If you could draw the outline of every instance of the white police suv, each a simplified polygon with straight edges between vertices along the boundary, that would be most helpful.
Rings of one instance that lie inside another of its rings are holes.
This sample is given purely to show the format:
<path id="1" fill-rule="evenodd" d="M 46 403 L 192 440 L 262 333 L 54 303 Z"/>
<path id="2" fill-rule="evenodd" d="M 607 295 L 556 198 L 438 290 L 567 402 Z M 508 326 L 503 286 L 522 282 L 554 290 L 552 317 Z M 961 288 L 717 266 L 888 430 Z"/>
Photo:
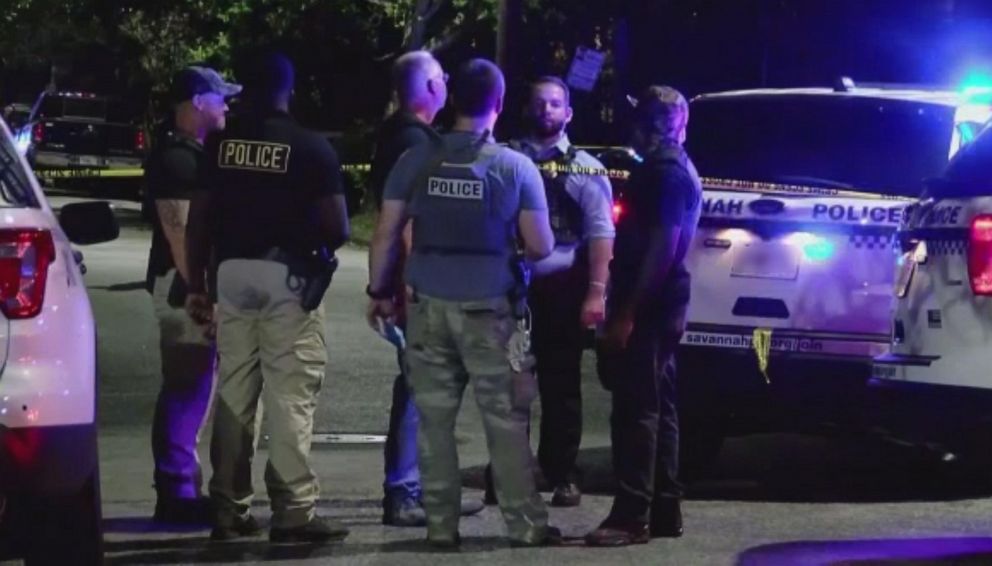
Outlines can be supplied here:
<path id="1" fill-rule="evenodd" d="M 923 179 L 940 174 L 951 156 L 972 136 L 976 125 L 992 115 L 988 106 L 974 104 L 957 92 L 856 87 L 846 80 L 833 89 L 754 90 L 702 95 L 691 102 L 687 149 L 704 179 L 704 204 L 699 229 L 686 261 L 693 280 L 687 330 L 679 354 L 680 386 L 687 467 L 699 466 L 714 455 L 725 434 L 801 424 L 798 420 L 832 418 L 870 378 L 872 358 L 888 351 L 895 234 L 906 206 L 919 194 Z"/>
<path id="2" fill-rule="evenodd" d="M 34 564 L 97 564 L 103 559 L 96 426 L 96 371 L 94 322 L 82 275 L 81 256 L 70 243 L 87 244 L 115 239 L 119 230 L 107 203 L 83 203 L 64 206 L 57 220 L 23 156 L 16 149 L 8 127 L 0 121 L 0 560 L 17 555 Z"/>
<path id="3" fill-rule="evenodd" d="M 940 436 L 930 435 L 929 440 L 946 441 L 951 448 L 968 449 L 974 440 L 984 438 L 979 450 L 987 455 L 992 401 L 992 223 L 992 128 L 986 128 L 977 139 L 954 158 L 942 176 L 929 182 L 924 197 L 908 209 L 905 221 L 899 232 L 900 253 L 898 257 L 891 339 L 891 352 L 876 358 L 872 375 L 892 392 L 899 391 L 898 400 L 913 402 L 913 391 L 920 400 L 920 411 L 915 412 L 917 419 L 929 415 L 930 428 L 939 427 Z M 982 430 L 986 433 L 976 438 L 969 433 Z"/>

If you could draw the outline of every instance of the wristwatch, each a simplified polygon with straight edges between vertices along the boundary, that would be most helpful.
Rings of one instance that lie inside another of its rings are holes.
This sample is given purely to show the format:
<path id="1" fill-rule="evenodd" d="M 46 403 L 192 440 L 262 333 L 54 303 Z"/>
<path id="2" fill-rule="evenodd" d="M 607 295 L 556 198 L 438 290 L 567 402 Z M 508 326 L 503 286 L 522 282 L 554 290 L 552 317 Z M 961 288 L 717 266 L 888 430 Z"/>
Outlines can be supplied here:
<path id="1" fill-rule="evenodd" d="M 370 285 L 367 285 L 365 291 L 368 297 L 374 300 L 384 300 L 393 298 L 393 293 L 389 291 L 373 291 Z"/>

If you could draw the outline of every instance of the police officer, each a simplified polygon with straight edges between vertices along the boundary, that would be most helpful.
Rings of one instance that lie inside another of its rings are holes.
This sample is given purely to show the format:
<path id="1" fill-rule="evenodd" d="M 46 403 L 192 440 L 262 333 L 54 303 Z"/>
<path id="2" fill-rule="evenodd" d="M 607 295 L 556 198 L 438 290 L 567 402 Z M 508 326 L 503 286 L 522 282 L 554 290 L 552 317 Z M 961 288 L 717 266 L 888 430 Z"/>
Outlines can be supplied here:
<path id="1" fill-rule="evenodd" d="M 549 544 L 561 538 L 557 530 L 547 525 L 547 510 L 534 484 L 533 457 L 527 441 L 527 422 L 536 387 L 526 358 L 525 335 L 516 332 L 515 307 L 509 298 L 522 289 L 512 270 L 518 233 L 528 257 L 535 260 L 548 256 L 553 242 L 540 175 L 526 156 L 494 144 L 490 133 L 502 108 L 505 85 L 501 71 L 489 61 L 474 58 L 463 66 L 453 81 L 456 120 L 453 130 L 436 143 L 416 146 L 402 156 L 387 179 L 382 210 L 371 249 L 368 317 L 374 327 L 395 317 L 393 280 L 404 226 L 412 218 L 413 248 L 406 266 L 406 283 L 413 289 L 408 305 L 407 375 L 421 419 L 418 442 L 429 543 L 439 546 L 456 546 L 459 542 L 460 478 L 454 428 L 464 388 L 472 380 L 485 427 L 499 499 L 512 543 L 522 545 Z"/>
<path id="2" fill-rule="evenodd" d="M 377 134 L 376 149 L 371 169 L 369 187 L 375 198 L 377 208 L 381 207 L 382 193 L 387 175 L 404 152 L 413 146 L 438 140 L 439 136 L 431 126 L 437 113 L 444 107 L 447 97 L 447 75 L 437 60 L 428 51 L 415 51 L 401 55 L 393 65 L 392 78 L 399 108 L 383 122 Z M 423 526 L 427 522 L 421 501 L 421 489 L 416 440 L 419 417 L 410 395 L 402 360 L 402 333 L 405 325 L 401 315 L 391 336 L 397 342 L 400 371 L 394 382 L 389 425 L 384 453 L 384 473 L 383 524 L 395 526 Z M 462 503 L 462 515 L 478 513 L 483 507 L 479 500 L 467 500 Z M 405 285 L 402 275 L 402 268 L 395 269 L 395 295 L 401 300 L 404 296 Z M 400 250 L 400 266 L 404 262 L 407 249 L 405 244 Z M 402 305 L 398 305 L 398 313 L 403 313 Z"/>
<path id="3" fill-rule="evenodd" d="M 602 163 L 571 144 L 565 130 L 573 115 L 568 86 L 558 77 L 546 76 L 532 82 L 529 101 L 524 114 L 529 133 L 527 137 L 511 142 L 511 147 L 518 149 L 541 166 L 555 243 L 553 255 L 535 264 L 529 302 L 533 318 L 533 345 L 542 411 L 538 459 L 545 478 L 553 489 L 551 505 L 568 507 L 580 504 L 579 472 L 576 465 L 582 430 L 581 359 L 586 340 L 585 330 L 603 321 L 605 310 L 605 293 L 615 233 L 612 216 L 612 188 L 605 176 L 569 173 L 570 168 L 603 169 Z"/>
<path id="4" fill-rule="evenodd" d="M 145 164 L 145 208 L 154 226 L 146 279 L 159 327 L 162 382 L 156 405 L 152 429 L 152 450 L 155 463 L 154 480 L 157 496 L 154 519 L 159 522 L 183 524 L 209 523 L 208 500 L 201 495 L 202 475 L 197 449 L 200 431 L 213 395 L 214 381 L 215 348 L 207 326 L 195 322 L 184 310 L 186 282 L 189 278 L 185 250 L 185 233 L 190 199 L 203 166 L 203 143 L 207 135 L 225 128 L 226 98 L 240 93 L 242 86 L 226 82 L 211 68 L 190 66 L 177 73 L 172 82 L 173 111 L 166 121 Z"/>
<path id="5" fill-rule="evenodd" d="M 269 456 L 265 478 L 273 512 L 269 538 L 273 542 L 324 542 L 343 539 L 349 531 L 342 525 L 315 515 L 319 486 L 309 462 L 314 410 L 324 376 L 327 357 L 323 307 L 318 303 L 329 282 L 327 266 L 314 252 L 331 253 L 348 239 L 348 225 L 338 160 L 327 140 L 300 127 L 287 112 L 295 78 L 290 60 L 279 54 L 267 54 L 255 61 L 245 79 L 245 107 L 222 134 L 208 141 L 206 153 L 210 165 L 203 189 L 192 202 L 189 227 L 190 292 L 186 308 L 196 317 L 209 321 L 212 312 L 205 275 L 211 249 L 219 265 L 216 277 L 216 311 L 219 383 L 211 451 L 214 473 L 209 486 L 216 513 L 211 539 L 222 541 L 258 534 L 259 528 L 249 512 L 253 495 L 251 472 L 258 401 L 263 394 L 270 429 Z"/>
<path id="6" fill-rule="evenodd" d="M 669 87 L 651 86 L 636 101 L 632 144 L 645 160 L 631 172 L 626 193 L 626 214 L 618 221 L 615 257 L 610 266 L 611 287 L 608 296 L 608 314 L 601 340 L 598 360 L 601 380 L 612 392 L 611 439 L 617 487 L 612 509 L 600 527 L 587 535 L 587 544 L 598 546 L 618 546 L 646 542 L 652 537 L 676 537 L 682 534 L 678 472 L 678 430 L 673 357 L 684 330 L 690 279 L 683 262 L 696 229 L 701 209 L 701 185 L 697 172 L 682 146 L 687 134 L 688 106 L 682 94 Z"/>

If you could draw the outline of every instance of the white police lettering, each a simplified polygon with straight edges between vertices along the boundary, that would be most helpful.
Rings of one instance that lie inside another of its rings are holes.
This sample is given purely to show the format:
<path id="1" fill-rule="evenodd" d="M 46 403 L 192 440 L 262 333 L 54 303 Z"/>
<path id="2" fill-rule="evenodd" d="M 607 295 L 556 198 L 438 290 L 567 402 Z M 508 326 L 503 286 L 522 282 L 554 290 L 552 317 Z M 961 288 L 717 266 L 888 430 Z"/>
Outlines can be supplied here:
<path id="1" fill-rule="evenodd" d="M 483 190 L 483 181 L 476 179 L 456 179 L 448 178 L 430 177 L 428 183 L 428 195 L 433 196 L 448 198 L 472 200 L 483 200 L 484 195 Z"/>
<path id="2" fill-rule="evenodd" d="M 939 225 L 949 225 L 953 226 L 958 224 L 961 216 L 962 206 L 937 206 L 926 212 L 922 221 L 922 225 L 928 226 Z"/>
<path id="3" fill-rule="evenodd" d="M 228 169 L 237 169 L 273 173 L 287 173 L 291 147 L 287 145 L 266 142 L 231 139 L 222 141 L 220 147 L 218 167 Z"/>
<path id="4" fill-rule="evenodd" d="M 902 207 L 890 207 L 850 206 L 838 205 L 816 204 L 813 208 L 812 215 L 814 219 L 838 222 L 859 222 L 864 221 L 872 223 L 897 224 L 901 221 Z"/>
<path id="5" fill-rule="evenodd" d="M 744 200 L 703 199 L 702 208 L 703 215 L 742 215 Z"/>

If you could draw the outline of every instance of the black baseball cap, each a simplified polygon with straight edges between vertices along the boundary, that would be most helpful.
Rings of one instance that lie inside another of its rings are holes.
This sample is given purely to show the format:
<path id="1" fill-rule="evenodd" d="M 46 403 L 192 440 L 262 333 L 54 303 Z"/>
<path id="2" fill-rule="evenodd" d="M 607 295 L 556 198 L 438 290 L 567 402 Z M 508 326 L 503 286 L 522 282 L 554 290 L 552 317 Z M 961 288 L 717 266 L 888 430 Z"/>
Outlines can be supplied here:
<path id="1" fill-rule="evenodd" d="M 195 96 L 207 93 L 215 93 L 226 98 L 239 94 L 242 90 L 242 85 L 226 82 L 217 71 L 208 67 L 196 66 L 189 66 L 176 73 L 173 78 L 171 92 L 173 102 L 177 104 L 191 99 Z"/>

